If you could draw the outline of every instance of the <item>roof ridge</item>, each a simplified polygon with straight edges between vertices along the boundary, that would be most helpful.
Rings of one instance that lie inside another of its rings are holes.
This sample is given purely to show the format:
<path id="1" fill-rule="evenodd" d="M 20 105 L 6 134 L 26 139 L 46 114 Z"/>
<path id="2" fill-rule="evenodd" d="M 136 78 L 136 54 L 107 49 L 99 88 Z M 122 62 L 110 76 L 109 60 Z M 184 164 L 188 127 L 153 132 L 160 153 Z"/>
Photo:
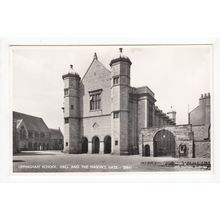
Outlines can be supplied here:
<path id="1" fill-rule="evenodd" d="M 43 118 L 30 115 L 18 112 L 13 111 L 13 119 L 19 120 L 17 119 L 23 119 L 24 124 L 28 127 L 29 130 L 39 130 L 43 131 L 41 130 L 48 132 L 49 130 L 47 125 L 43 119 Z"/>
<path id="2" fill-rule="evenodd" d="M 13 113 L 17 113 L 20 114 L 31 117 L 35 118 L 42 119 L 42 117 L 35 116 L 24 113 L 15 111 L 13 111 Z"/>

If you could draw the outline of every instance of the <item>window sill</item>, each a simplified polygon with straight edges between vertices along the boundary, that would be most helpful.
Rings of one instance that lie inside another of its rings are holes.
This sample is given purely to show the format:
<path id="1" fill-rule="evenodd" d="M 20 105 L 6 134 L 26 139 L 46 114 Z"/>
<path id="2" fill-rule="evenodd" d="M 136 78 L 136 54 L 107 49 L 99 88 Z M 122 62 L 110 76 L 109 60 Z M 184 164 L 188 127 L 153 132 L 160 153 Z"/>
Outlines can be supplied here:
<path id="1" fill-rule="evenodd" d="M 98 109 L 96 110 L 91 110 L 88 112 L 102 112 L 102 109 Z"/>

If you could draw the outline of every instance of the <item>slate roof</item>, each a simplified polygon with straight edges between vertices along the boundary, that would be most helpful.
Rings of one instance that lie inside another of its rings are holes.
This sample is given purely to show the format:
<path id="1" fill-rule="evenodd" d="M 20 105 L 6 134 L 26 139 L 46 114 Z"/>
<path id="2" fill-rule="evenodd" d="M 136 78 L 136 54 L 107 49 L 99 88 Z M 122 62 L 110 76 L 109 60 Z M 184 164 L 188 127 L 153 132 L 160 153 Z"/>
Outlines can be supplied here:
<path id="1" fill-rule="evenodd" d="M 61 129 L 49 129 L 50 131 L 51 137 L 50 135 L 51 139 L 63 139 L 63 135 L 61 131 L 59 130 Z"/>
<path id="2" fill-rule="evenodd" d="M 27 129 L 27 130 L 43 132 L 49 132 L 49 130 L 47 126 L 43 120 L 42 118 L 33 116 L 31 115 L 29 115 L 18 112 L 13 111 L 13 119 L 18 120 L 23 120 L 24 123 Z"/>

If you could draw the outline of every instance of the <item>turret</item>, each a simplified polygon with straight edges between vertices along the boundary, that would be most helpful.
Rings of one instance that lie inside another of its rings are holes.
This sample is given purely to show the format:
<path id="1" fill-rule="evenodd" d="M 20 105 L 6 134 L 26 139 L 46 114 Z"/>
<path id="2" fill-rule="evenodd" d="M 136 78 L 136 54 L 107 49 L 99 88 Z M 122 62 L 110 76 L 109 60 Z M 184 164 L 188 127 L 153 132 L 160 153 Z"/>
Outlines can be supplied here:
<path id="1" fill-rule="evenodd" d="M 64 116 L 64 150 L 62 151 L 69 153 L 81 153 L 80 142 L 80 91 L 79 84 L 81 79 L 79 75 L 73 69 L 73 65 L 70 65 L 70 69 L 67 74 L 66 74 L 62 76 L 64 83 L 64 106 L 63 110 Z"/>
<path id="2" fill-rule="evenodd" d="M 132 63 L 129 58 L 122 53 L 122 47 L 119 50 L 119 55 L 112 59 L 110 63 L 111 69 L 111 96 L 112 100 L 111 111 L 112 128 L 113 144 L 113 153 L 120 154 L 124 155 L 129 154 L 129 116 L 129 99 L 130 77 L 130 67 Z"/>
<path id="3" fill-rule="evenodd" d="M 175 111 L 171 109 L 171 111 L 169 112 L 167 112 L 167 116 L 171 119 L 174 124 L 176 124 L 176 111 Z"/>

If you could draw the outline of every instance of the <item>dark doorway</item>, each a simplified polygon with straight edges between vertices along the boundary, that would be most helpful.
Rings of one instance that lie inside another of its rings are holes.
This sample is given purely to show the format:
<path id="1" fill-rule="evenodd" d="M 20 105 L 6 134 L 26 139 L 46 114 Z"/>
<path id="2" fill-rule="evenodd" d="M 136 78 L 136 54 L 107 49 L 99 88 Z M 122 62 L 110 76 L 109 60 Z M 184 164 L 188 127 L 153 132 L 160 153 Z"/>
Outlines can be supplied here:
<path id="1" fill-rule="evenodd" d="M 34 143 L 34 149 L 36 152 L 37 148 L 37 143 Z"/>
<path id="2" fill-rule="evenodd" d="M 100 142 L 98 137 L 96 135 L 94 138 L 93 136 L 92 143 L 92 152 L 93 154 L 98 153 L 99 153 Z"/>
<path id="3" fill-rule="evenodd" d="M 169 131 L 164 129 L 156 133 L 155 137 L 154 135 L 154 141 L 153 139 L 154 145 L 154 155 L 155 157 L 160 156 L 170 156 L 175 157 L 175 138 L 173 134 Z"/>
<path id="4" fill-rule="evenodd" d="M 187 155 L 187 148 L 185 144 L 180 144 L 179 147 L 179 157 L 186 157 Z M 194 156 L 194 151 L 193 153 L 193 158 Z"/>
<path id="5" fill-rule="evenodd" d="M 88 139 L 85 137 L 83 137 L 82 140 L 82 153 L 88 153 Z"/>
<path id="6" fill-rule="evenodd" d="M 146 157 L 149 157 L 150 155 L 150 146 L 149 145 L 145 145 L 144 147 L 143 145 L 143 150 L 142 155 Z"/>
<path id="7" fill-rule="evenodd" d="M 28 144 L 28 149 L 29 151 L 33 150 L 32 147 L 32 143 L 30 141 Z"/>
<path id="8" fill-rule="evenodd" d="M 111 137 L 110 136 L 106 136 L 104 139 L 104 154 L 108 154 L 111 153 Z"/>

